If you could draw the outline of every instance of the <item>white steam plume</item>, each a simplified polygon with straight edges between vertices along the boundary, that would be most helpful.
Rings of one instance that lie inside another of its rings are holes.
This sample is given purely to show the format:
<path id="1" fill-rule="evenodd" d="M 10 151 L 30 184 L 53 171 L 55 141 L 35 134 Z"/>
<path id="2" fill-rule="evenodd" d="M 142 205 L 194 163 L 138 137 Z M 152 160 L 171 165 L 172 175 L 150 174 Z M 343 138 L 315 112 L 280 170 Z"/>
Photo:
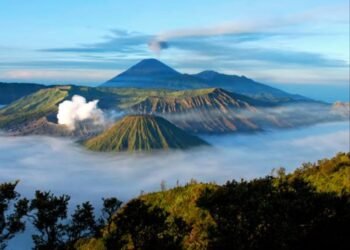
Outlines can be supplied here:
<path id="1" fill-rule="evenodd" d="M 59 124 L 66 125 L 69 129 L 74 130 L 77 122 L 88 120 L 92 120 L 96 124 L 104 124 L 104 118 L 103 111 L 97 107 L 98 100 L 87 102 L 84 97 L 78 95 L 74 95 L 71 100 L 67 100 L 59 104 L 57 117 Z"/>

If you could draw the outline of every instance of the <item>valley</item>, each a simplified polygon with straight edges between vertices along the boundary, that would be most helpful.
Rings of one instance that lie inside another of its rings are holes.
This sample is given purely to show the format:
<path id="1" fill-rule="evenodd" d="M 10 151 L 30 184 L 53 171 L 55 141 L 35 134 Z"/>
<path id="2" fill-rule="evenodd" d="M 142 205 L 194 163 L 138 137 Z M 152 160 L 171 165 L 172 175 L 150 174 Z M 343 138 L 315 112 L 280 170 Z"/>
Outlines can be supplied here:
<path id="1" fill-rule="evenodd" d="M 315 101 L 308 98 L 286 93 L 277 89 L 253 81 L 245 77 L 223 75 L 216 72 L 208 71 L 202 72 L 191 78 L 186 77 L 156 59 L 145 59 L 99 87 L 90 87 L 70 85 L 59 85 L 49 86 L 30 84 L 25 85 L 20 95 L 14 96 L 12 93 L 22 86 L 18 84 L 1 84 L 2 94 L 0 98 L 0 102 L 8 105 L 0 110 L 0 128 L 12 135 L 41 135 L 74 137 L 80 140 L 85 140 L 108 130 L 110 135 L 119 131 L 111 132 L 113 124 L 126 115 L 155 115 L 165 119 L 180 129 L 190 134 L 219 134 L 260 132 L 276 128 L 292 128 L 324 122 L 341 121 L 349 118 L 348 104 L 343 103 L 331 104 Z M 104 115 L 105 124 L 96 124 L 88 120 L 76 121 L 75 130 L 70 130 L 63 124 L 58 123 L 57 114 L 61 103 L 71 100 L 75 96 L 81 96 L 88 102 L 97 102 L 97 107 Z M 168 79 L 181 76 L 182 86 Z M 193 85 L 189 79 L 196 78 L 199 82 L 203 80 L 202 84 Z M 155 139 L 154 144 L 145 147 L 158 148 L 157 143 Z M 13 101 L 9 103 L 8 96 L 12 96 Z M 159 80 L 163 85 L 154 84 Z M 123 140 L 120 136 L 114 140 Z M 113 144 L 105 147 L 114 148 Z M 137 127 L 137 123 L 129 126 Z"/>

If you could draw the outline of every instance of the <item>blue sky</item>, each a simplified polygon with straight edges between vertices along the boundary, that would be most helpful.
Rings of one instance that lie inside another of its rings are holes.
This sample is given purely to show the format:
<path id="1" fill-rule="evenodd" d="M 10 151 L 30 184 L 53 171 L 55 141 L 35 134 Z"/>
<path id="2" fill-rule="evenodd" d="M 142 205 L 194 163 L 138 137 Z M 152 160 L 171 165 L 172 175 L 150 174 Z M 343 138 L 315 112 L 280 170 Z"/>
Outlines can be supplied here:
<path id="1" fill-rule="evenodd" d="M 62 0 L 58 1 L 50 0 L 0 0 L 0 7 L 0 81 L 16 81 L 54 83 L 97 84 L 105 81 L 140 60 L 146 58 L 155 57 L 183 72 L 192 73 L 207 69 L 211 69 L 232 74 L 244 75 L 266 83 L 281 84 L 304 84 L 349 85 L 349 0 L 316 0 L 300 1 L 242 0 L 238 1 L 222 0 L 185 0 L 174 1 L 154 0 L 145 1 L 137 0 L 120 1 L 110 0 Z"/>

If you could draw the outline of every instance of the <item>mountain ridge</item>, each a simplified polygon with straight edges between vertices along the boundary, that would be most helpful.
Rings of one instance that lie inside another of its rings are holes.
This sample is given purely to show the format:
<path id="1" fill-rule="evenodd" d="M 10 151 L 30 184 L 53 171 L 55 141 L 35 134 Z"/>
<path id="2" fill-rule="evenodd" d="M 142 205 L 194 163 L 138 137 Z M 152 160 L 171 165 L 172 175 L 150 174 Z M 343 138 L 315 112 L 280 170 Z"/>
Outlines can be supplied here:
<path id="1" fill-rule="evenodd" d="M 0 105 L 6 105 L 21 98 L 25 96 L 33 93 L 41 89 L 44 89 L 50 87 L 45 85 L 33 83 L 8 83 L 0 82 Z"/>
<path id="2" fill-rule="evenodd" d="M 313 100 L 299 95 L 291 94 L 281 90 L 262 83 L 257 82 L 244 76 L 230 75 L 224 74 L 211 70 L 206 70 L 196 74 L 182 74 L 157 59 L 144 59 L 138 63 L 101 85 L 103 87 L 125 87 L 148 88 L 164 88 L 181 90 L 182 89 L 207 88 L 211 88 L 215 87 L 219 88 L 223 88 L 229 91 L 248 96 L 258 100 L 267 101 L 278 103 L 283 103 L 296 101 L 298 102 L 303 101 L 308 102 Z M 162 69 L 166 69 L 167 74 L 164 74 Z M 159 74 L 156 72 L 162 72 Z"/>

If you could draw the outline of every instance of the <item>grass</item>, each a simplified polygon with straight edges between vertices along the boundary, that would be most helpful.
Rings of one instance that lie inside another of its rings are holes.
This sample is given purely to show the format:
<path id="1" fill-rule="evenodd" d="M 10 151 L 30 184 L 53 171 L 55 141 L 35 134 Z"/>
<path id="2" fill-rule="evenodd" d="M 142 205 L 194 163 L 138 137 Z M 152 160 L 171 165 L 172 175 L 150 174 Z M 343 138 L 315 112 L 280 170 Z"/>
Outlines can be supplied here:
<path id="1" fill-rule="evenodd" d="M 10 125 L 14 125 L 25 122 L 29 120 L 37 119 L 50 114 L 57 112 L 57 108 L 59 103 L 63 101 L 68 95 L 69 88 L 65 87 L 54 87 L 56 88 L 44 89 L 40 90 L 30 95 L 24 97 L 4 108 L 0 110 L 0 127 L 6 127 Z"/>

